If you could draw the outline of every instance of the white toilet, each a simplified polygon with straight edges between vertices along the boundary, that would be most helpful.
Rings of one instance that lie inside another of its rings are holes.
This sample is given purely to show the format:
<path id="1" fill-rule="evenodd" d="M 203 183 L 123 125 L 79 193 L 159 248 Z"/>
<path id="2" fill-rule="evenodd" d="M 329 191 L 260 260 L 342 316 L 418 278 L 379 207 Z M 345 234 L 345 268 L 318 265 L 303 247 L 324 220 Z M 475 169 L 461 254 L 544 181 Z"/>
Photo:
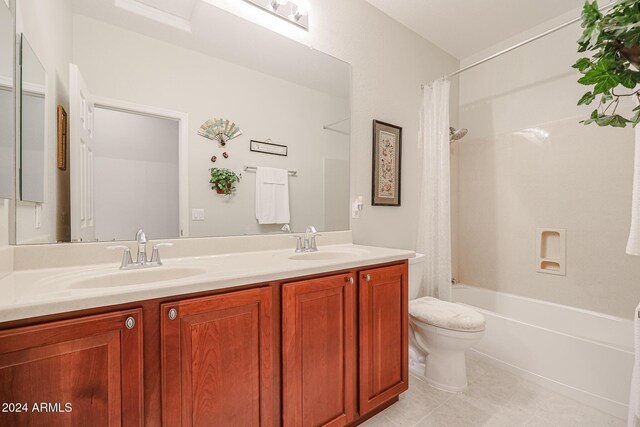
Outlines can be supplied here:
<path id="1" fill-rule="evenodd" d="M 423 280 L 424 254 L 418 254 L 409 260 L 409 339 L 410 343 L 409 354 L 409 364 L 410 370 L 436 388 L 450 392 L 457 392 L 466 389 L 467 383 L 465 351 L 479 341 L 484 334 L 485 320 L 483 315 L 472 309 L 462 305 L 443 301 L 430 297 L 417 298 Z"/>

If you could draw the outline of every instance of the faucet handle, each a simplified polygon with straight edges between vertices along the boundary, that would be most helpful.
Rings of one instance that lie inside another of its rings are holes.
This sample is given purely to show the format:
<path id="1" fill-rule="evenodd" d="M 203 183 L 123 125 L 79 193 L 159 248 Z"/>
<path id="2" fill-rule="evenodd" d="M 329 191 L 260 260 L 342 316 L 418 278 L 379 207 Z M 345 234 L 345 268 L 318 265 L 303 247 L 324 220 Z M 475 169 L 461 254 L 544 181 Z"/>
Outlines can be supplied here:
<path id="1" fill-rule="evenodd" d="M 129 247 L 124 245 L 117 245 L 113 246 L 108 246 L 107 249 L 110 250 L 123 249 L 123 255 L 121 263 L 120 269 L 124 269 L 128 267 L 129 265 L 133 263 L 131 255 L 131 252 Z"/>
<path id="2" fill-rule="evenodd" d="M 152 263 L 156 263 L 158 265 L 162 265 L 162 262 L 160 258 L 159 249 L 161 247 L 170 247 L 175 245 L 172 243 L 158 243 L 153 246 L 152 254 L 150 262 Z"/>
<path id="3" fill-rule="evenodd" d="M 295 252 L 298 253 L 303 251 L 303 237 L 299 235 L 292 235 L 288 237 L 292 239 L 297 239 L 296 247 Z"/>
<path id="4" fill-rule="evenodd" d="M 315 232 L 310 236 L 309 249 L 312 252 L 318 251 L 317 245 L 316 242 L 316 237 L 322 236 L 322 234 Z"/>

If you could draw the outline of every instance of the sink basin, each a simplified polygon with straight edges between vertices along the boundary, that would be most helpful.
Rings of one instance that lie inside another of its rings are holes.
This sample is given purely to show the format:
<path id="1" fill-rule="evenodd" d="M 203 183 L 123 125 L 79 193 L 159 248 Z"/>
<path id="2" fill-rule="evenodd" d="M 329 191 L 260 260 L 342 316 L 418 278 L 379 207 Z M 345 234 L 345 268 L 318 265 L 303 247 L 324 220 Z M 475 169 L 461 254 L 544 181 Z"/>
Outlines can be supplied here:
<path id="1" fill-rule="evenodd" d="M 136 285 L 148 283 L 155 283 L 181 279 L 199 275 L 205 273 L 208 269 L 196 267 L 174 267 L 160 266 L 137 270 L 119 271 L 72 280 L 66 288 L 71 289 L 107 288 L 114 287 Z"/>
<path id="2" fill-rule="evenodd" d="M 339 259 L 352 258 L 357 256 L 361 253 L 353 251 L 319 251 L 317 252 L 301 253 L 293 255 L 288 258 L 291 260 L 335 260 Z"/>

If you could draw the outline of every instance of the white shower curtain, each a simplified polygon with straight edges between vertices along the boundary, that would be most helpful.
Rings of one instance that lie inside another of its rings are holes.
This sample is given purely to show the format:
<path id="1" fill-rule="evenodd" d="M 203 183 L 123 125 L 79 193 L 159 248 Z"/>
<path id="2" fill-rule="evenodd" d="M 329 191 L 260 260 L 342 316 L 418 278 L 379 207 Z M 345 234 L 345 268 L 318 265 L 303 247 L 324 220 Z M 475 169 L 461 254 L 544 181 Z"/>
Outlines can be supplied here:
<path id="1" fill-rule="evenodd" d="M 422 294 L 436 297 L 447 301 L 451 300 L 451 242 L 450 173 L 449 114 L 449 98 L 450 82 L 444 78 L 425 85 L 423 93 L 423 107 L 421 112 L 420 145 L 422 157 L 422 176 L 420 209 L 418 231 L 417 252 L 425 254 L 423 287 Z"/>

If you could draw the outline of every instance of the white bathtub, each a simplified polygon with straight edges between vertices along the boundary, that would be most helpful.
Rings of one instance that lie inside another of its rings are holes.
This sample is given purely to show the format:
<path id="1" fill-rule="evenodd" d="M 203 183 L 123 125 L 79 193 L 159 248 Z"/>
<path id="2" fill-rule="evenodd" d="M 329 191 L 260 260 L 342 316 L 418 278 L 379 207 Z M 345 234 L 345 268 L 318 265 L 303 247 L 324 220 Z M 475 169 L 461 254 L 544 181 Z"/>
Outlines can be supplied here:
<path id="1" fill-rule="evenodd" d="M 608 413 L 626 419 L 631 375 L 633 364 L 633 324 L 631 320 L 566 306 L 465 285 L 455 285 L 453 289 L 453 301 L 474 307 L 486 317 L 487 324 L 484 339 L 471 350 L 493 364 L 499 364 L 513 372 Z"/>

